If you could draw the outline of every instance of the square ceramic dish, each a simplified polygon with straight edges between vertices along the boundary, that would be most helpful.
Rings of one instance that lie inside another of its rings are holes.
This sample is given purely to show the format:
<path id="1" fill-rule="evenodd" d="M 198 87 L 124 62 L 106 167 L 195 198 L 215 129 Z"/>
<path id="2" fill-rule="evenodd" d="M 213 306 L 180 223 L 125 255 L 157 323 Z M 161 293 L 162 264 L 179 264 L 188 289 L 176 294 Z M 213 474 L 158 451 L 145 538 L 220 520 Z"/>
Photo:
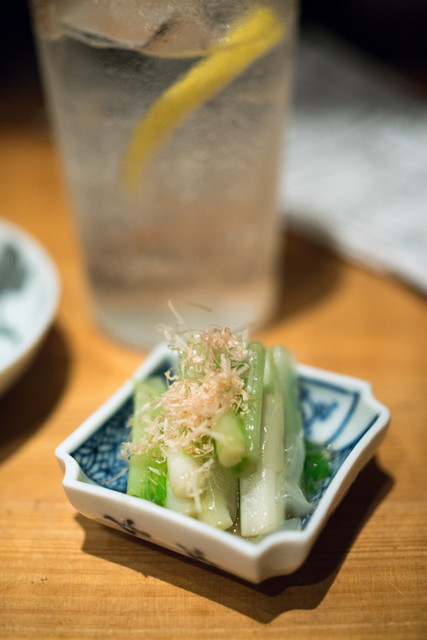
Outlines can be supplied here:
<path id="1" fill-rule="evenodd" d="M 167 347 L 162 345 L 155 349 L 131 378 L 120 389 L 57 448 L 56 456 L 64 472 L 63 486 L 70 502 L 82 514 L 101 523 L 227 571 L 249 581 L 260 582 L 269 577 L 291 573 L 302 565 L 329 516 L 340 502 L 362 467 L 367 463 L 384 437 L 389 420 L 389 411 L 373 397 L 370 385 L 364 381 L 300 365 L 298 369 L 305 432 L 307 438 L 316 443 L 328 446 L 331 452 L 331 472 L 313 499 L 315 506 L 311 514 L 302 521 L 300 530 L 275 532 L 256 542 L 245 540 L 231 533 L 217 530 L 210 526 L 147 501 L 126 495 L 127 474 L 120 474 L 127 464 L 120 457 L 121 444 L 129 438 L 128 420 L 132 412 L 133 380 L 164 372 L 173 366 L 173 358 Z"/>

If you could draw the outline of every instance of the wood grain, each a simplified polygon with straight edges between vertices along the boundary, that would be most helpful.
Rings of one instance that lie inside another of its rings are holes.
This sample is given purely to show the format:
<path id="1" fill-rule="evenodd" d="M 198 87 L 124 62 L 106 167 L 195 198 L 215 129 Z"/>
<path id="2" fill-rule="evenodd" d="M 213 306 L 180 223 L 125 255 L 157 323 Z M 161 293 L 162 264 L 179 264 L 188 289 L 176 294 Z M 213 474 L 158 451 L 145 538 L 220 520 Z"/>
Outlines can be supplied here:
<path id="1" fill-rule="evenodd" d="M 101 332 L 94 321 L 72 219 L 65 197 L 57 161 L 38 99 L 14 94 L 14 101 L 2 101 L 0 127 L 0 214 L 33 234 L 49 250 L 60 271 L 63 290 L 57 318 L 30 370 L 0 402 L 0 549 L 1 573 L 0 638 L 51 638 L 250 639 L 367 639 L 422 639 L 427 637 L 426 566 L 427 320 L 425 299 L 399 282 L 349 264 L 295 237 L 287 237 L 282 267 L 285 279 L 276 319 L 257 336 L 267 344 L 282 343 L 293 349 L 301 362 L 370 380 L 376 397 L 390 408 L 392 417 L 389 433 L 375 458 L 367 465 L 326 527 L 304 566 L 292 576 L 275 578 L 256 587 L 90 521 L 75 513 L 63 494 L 60 470 L 53 456 L 54 448 L 129 376 L 145 355 L 115 342 Z"/>

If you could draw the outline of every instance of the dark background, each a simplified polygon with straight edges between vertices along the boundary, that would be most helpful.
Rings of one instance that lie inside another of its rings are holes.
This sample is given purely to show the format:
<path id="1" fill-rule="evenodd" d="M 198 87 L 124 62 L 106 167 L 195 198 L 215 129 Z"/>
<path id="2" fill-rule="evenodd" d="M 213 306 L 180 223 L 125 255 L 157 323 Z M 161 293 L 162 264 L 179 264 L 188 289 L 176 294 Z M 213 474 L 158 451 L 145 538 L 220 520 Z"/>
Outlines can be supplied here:
<path id="1" fill-rule="evenodd" d="M 345 39 L 363 51 L 375 57 L 422 84 L 427 83 L 427 0 L 301 0 L 301 21 L 302 29 L 314 24 L 327 27 L 334 33 Z M 3 0 L 0 4 L 0 75 L 1 89 L 22 81 L 39 85 L 27 0 Z"/>

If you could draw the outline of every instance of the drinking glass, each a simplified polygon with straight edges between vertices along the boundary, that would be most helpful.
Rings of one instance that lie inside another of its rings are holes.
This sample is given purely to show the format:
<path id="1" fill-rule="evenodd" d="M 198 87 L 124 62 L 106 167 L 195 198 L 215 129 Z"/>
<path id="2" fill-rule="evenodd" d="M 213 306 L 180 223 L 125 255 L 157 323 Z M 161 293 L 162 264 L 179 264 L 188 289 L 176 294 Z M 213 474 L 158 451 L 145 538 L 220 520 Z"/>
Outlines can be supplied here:
<path id="1" fill-rule="evenodd" d="M 180 310 L 188 326 L 201 329 L 209 325 L 226 325 L 232 328 L 257 328 L 270 318 L 277 298 L 278 212 L 278 177 L 290 100 L 296 15 L 295 0 L 32 0 L 33 22 L 46 91 L 81 240 L 98 319 L 111 334 L 137 347 L 148 347 L 160 339 L 158 324 L 171 324 L 170 300 Z"/>

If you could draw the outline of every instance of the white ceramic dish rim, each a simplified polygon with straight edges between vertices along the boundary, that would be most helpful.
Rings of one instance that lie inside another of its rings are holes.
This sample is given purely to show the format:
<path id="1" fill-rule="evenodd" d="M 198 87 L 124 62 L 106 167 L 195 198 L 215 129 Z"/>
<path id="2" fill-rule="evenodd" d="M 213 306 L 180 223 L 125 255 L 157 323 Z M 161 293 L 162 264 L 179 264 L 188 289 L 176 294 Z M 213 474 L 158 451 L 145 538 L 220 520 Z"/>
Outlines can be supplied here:
<path id="1" fill-rule="evenodd" d="M 60 279 L 56 268 L 52 260 L 44 248 L 29 234 L 8 221 L 0 218 L 0 233 L 5 236 L 6 240 L 14 244 L 29 261 L 32 265 L 36 264 L 39 270 L 39 276 L 43 281 L 46 295 L 43 306 L 37 318 L 33 318 L 32 329 L 23 335 L 20 343 L 13 354 L 0 363 L 0 393 L 6 391 L 20 374 L 24 372 L 25 366 L 29 363 L 37 348 L 52 322 L 58 307 L 60 295 Z"/>
<path id="2" fill-rule="evenodd" d="M 363 393 L 363 397 L 377 415 L 375 422 L 360 439 L 349 454 L 326 489 L 307 525 L 303 530 L 293 531 L 280 531 L 268 535 L 260 541 L 252 542 L 212 527 L 206 524 L 160 506 L 126 495 L 126 503 L 132 506 L 135 512 L 155 515 L 162 522 L 170 524 L 174 523 L 200 533 L 205 538 L 221 542 L 242 555 L 253 560 L 261 561 L 263 556 L 274 548 L 289 543 L 305 548 L 307 555 L 337 503 L 341 501 L 340 488 L 344 480 L 350 486 L 362 465 L 357 464 L 364 452 L 372 447 L 376 449 L 385 434 L 385 429 L 389 421 L 389 410 L 373 396 L 370 383 L 363 380 L 322 370 L 305 365 L 298 365 L 298 372 L 303 375 L 321 377 L 326 382 L 344 384 Z M 84 492 L 95 497 L 106 498 L 119 506 L 123 504 L 124 497 L 122 493 L 94 484 L 80 481 L 79 477 L 85 476 L 78 463 L 69 453 L 75 450 L 99 428 L 132 392 L 132 379 L 149 375 L 162 359 L 167 358 L 170 353 L 165 345 L 159 345 L 151 353 L 131 378 L 62 443 L 57 448 L 55 454 L 64 472 L 63 484 L 65 489 L 69 488 L 80 489 L 84 486 Z"/>

